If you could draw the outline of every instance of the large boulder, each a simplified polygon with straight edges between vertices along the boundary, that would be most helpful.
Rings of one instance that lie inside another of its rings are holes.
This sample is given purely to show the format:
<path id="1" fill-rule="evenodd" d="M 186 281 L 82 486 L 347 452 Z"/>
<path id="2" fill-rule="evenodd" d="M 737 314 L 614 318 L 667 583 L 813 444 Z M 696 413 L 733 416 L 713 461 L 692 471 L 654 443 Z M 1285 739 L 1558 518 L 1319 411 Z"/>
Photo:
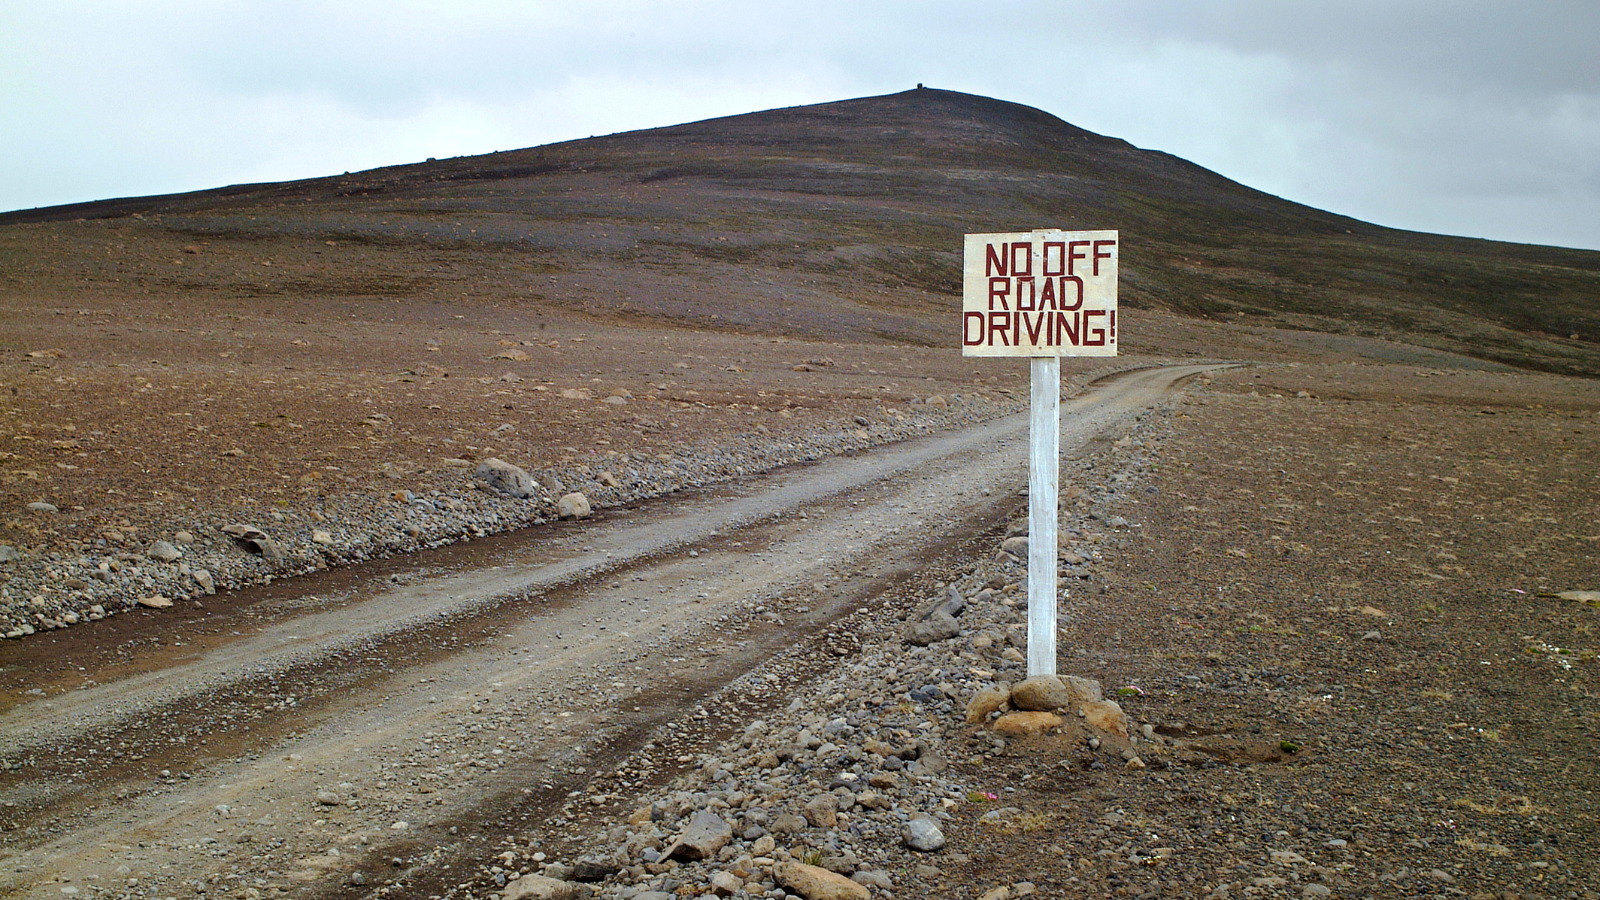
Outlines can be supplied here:
<path id="1" fill-rule="evenodd" d="M 523 469 L 500 459 L 491 457 L 481 461 L 475 471 L 475 478 L 486 487 L 503 494 L 519 499 L 530 497 L 534 484 L 532 477 Z"/>

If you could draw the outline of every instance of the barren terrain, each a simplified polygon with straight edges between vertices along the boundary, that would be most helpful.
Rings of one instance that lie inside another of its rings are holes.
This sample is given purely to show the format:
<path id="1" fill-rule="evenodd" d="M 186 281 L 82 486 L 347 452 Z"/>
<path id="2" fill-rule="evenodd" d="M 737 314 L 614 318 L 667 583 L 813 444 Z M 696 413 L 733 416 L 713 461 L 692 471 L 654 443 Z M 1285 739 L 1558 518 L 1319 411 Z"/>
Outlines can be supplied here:
<path id="1" fill-rule="evenodd" d="M 781 873 L 804 862 L 853 878 L 873 897 L 1596 897 L 1596 618 L 1600 391 L 1594 345 L 1596 254 L 1393 233 L 1253 193 L 1195 168 L 995 101 L 922 91 L 468 160 L 0 217 L 0 805 L 0 893 L 28 897 L 533 896 L 542 876 L 616 898 L 801 894 Z M 953 330 L 959 233 L 1046 225 L 1123 228 L 1126 286 L 1120 359 L 1065 365 L 1061 672 L 1096 679 L 1129 716 L 1127 738 L 1070 720 L 1034 736 L 1005 737 L 967 702 L 1020 676 L 1023 566 L 999 547 L 1020 530 L 1026 365 L 959 357 Z M 473 469 L 493 456 L 527 469 L 539 483 L 525 500 L 481 486 Z M 701 812 L 725 823 L 729 841 L 702 861 L 672 845 Z M 956 596 L 955 632 L 908 643 L 930 606 Z M 910 850 L 902 830 L 924 815 L 944 829 L 942 848 Z M 558 521 L 555 499 L 576 489 L 596 503 L 591 519 Z M 254 527 L 270 544 L 237 541 L 226 526 Z"/>

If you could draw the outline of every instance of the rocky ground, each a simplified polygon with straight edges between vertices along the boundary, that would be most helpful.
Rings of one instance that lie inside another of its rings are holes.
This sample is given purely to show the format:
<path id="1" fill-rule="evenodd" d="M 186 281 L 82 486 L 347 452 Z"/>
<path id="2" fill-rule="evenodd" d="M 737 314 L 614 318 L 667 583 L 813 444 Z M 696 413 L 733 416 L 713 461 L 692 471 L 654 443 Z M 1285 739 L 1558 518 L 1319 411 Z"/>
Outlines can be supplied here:
<path id="1" fill-rule="evenodd" d="M 1126 714 L 1125 724 L 1079 695 L 1059 698 L 1059 713 L 1008 714 L 1024 672 L 1026 569 L 991 535 L 991 551 L 958 577 L 840 623 L 826 648 L 841 661 L 794 693 L 781 715 L 749 720 L 751 699 L 785 691 L 781 673 L 750 678 L 704 703 L 705 717 L 737 736 L 715 748 L 680 756 L 686 736 L 670 730 L 621 768 L 571 796 L 565 816 L 506 836 L 468 880 L 438 886 L 439 896 L 599 896 L 656 900 L 679 896 L 1008 898 L 1013 897 L 1597 897 L 1594 740 L 1600 727 L 1594 607 L 1597 397 L 1591 385 L 1535 376 L 1393 366 L 1281 365 L 1224 373 L 1064 473 L 1062 674 L 1092 679 Z M 958 607 L 955 633 L 928 633 L 925 612 Z M 656 790 L 627 788 L 675 765 L 693 768 Z"/>
<path id="2" fill-rule="evenodd" d="M 994 556 L 1006 533 L 986 533 L 966 568 L 931 572 L 835 624 L 663 728 L 624 768 L 588 773 L 568 812 L 541 823 L 479 822 L 504 838 L 476 871 L 430 869 L 423 849 L 389 871 L 362 870 L 322 893 L 460 896 L 533 891 L 536 874 L 615 896 L 653 892 L 807 896 L 789 862 L 840 871 L 894 897 L 1107 896 L 1585 896 L 1594 889 L 1595 609 L 1578 592 L 1595 590 L 1598 396 L 1593 382 L 1532 374 L 1383 340 L 1198 320 L 1128 308 L 1119 367 L 1204 358 L 1246 361 L 1128 434 L 1111 435 L 1068 463 L 1061 672 L 1095 680 L 1130 718 L 1130 745 L 1080 726 L 1076 710 L 1038 734 L 1008 737 L 966 715 L 974 695 L 1020 676 L 1021 567 Z M 574 489 L 611 508 L 799 461 L 822 459 L 1003 414 L 1026 398 L 1026 368 L 911 344 L 702 329 L 659 318 L 585 314 L 514 292 L 466 249 L 452 264 L 491 281 L 443 280 L 419 300 L 294 288 L 364 271 L 398 279 L 421 264 L 403 247 L 259 241 L 217 245 L 119 220 L 9 232 L 0 313 L 0 614 L 0 711 L 42 701 L 22 646 L 164 597 L 196 617 L 228 609 L 238 587 L 547 521 L 560 494 Z M 913 649 L 901 637 L 913 614 L 949 597 L 953 584 L 965 603 L 956 634 Z M 489 457 L 516 463 L 541 482 L 529 500 L 477 489 L 473 473 Z M 710 811 L 727 826 L 729 842 L 700 862 L 669 851 L 697 813 Z M 931 816 L 946 840 L 939 850 L 908 850 L 903 831 L 915 816 Z M 208 886 L 206 896 L 279 894 L 281 877 Z M 274 292 L 227 294 L 203 279 L 206 269 Z M 225 526 L 254 527 L 272 544 L 238 540 Z M 1109 370 L 1070 363 L 1075 386 Z M 187 642 L 140 649 L 179 659 Z M 720 273 L 725 289 L 749 273 Z"/>

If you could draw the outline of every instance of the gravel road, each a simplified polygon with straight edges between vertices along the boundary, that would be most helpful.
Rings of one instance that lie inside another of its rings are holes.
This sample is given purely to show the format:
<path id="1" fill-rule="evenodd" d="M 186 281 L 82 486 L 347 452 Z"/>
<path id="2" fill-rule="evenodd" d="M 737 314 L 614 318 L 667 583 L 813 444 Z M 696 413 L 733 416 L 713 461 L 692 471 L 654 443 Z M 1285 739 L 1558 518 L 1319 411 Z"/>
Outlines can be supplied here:
<path id="1" fill-rule="evenodd" d="M 448 863 L 469 824 L 548 815 L 570 788 L 682 718 L 692 728 L 696 701 L 876 598 L 1012 511 L 1025 478 L 1026 417 L 1011 417 L 969 429 L 780 471 L 715 489 L 607 513 L 582 525 L 544 528 L 386 566 L 381 576 L 341 575 L 298 580 L 281 602 L 202 618 L 152 618 L 139 634 L 120 632 L 133 654 L 114 656 L 86 630 L 60 646 L 81 669 L 81 688 L 18 705 L 0 719 L 7 824 L 0 892 L 43 897 L 81 892 L 190 897 L 212 884 L 262 894 L 346 885 L 352 872 L 406 871 L 413 877 Z M 1131 372 L 1100 384 L 1064 409 L 1063 450 L 1070 453 L 1205 366 Z"/>

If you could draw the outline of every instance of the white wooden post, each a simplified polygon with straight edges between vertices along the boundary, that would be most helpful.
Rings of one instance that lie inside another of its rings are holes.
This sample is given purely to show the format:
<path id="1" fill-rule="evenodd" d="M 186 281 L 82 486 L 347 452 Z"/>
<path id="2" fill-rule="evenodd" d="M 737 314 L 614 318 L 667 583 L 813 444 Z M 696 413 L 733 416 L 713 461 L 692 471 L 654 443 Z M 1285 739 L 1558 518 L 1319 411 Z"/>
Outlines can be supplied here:
<path id="1" fill-rule="evenodd" d="M 1113 357 L 1117 355 L 1117 275 L 1119 260 L 1119 234 L 1115 230 L 1069 231 L 1038 229 L 1028 232 L 969 234 L 964 236 L 961 326 L 963 357 L 1031 357 L 1031 432 L 1029 473 L 1028 646 L 1028 676 L 1056 675 L 1058 498 L 1059 494 L 1060 357 Z"/>
<path id="2" fill-rule="evenodd" d="M 1029 621 L 1027 664 L 1029 677 L 1056 674 L 1057 598 L 1057 556 L 1060 411 L 1060 358 L 1056 356 L 1031 358 L 1031 412 L 1030 435 L 1028 599 Z"/>

